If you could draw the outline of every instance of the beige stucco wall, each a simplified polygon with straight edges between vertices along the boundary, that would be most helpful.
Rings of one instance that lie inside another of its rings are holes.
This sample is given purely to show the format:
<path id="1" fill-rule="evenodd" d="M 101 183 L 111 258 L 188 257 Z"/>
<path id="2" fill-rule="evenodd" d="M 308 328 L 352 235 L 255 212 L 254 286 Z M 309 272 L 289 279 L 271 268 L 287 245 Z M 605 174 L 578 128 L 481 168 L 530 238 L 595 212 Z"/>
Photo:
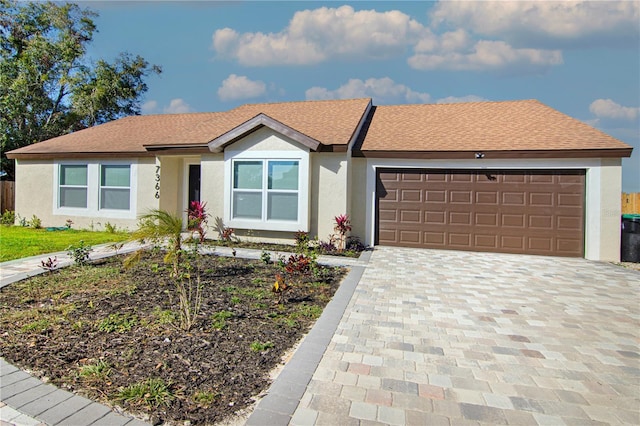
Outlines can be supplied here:
<path id="1" fill-rule="evenodd" d="M 53 162 L 50 160 L 32 161 L 26 160 L 16 160 L 15 203 L 15 208 L 16 214 L 23 218 L 29 219 L 34 215 L 41 219 L 43 226 L 64 226 L 67 218 L 53 217 Z"/>
<path id="2" fill-rule="evenodd" d="M 207 232 L 207 238 L 217 238 L 217 234 L 215 226 L 216 220 L 224 218 L 224 155 L 222 153 L 218 154 L 203 155 L 201 158 L 201 201 L 206 203 L 207 212 L 209 213 L 209 226 Z"/>
<path id="3" fill-rule="evenodd" d="M 330 234 L 335 234 L 333 217 L 342 214 L 349 214 L 348 203 L 348 165 L 346 153 L 313 153 L 311 157 L 310 165 L 311 179 L 310 189 L 311 197 L 310 221 L 311 220 L 310 234 L 317 237 L 321 240 L 327 240 Z"/>
<path id="4" fill-rule="evenodd" d="M 163 156 L 158 159 L 157 163 L 160 167 L 160 193 L 159 208 L 163 210 L 177 214 L 180 212 L 180 203 L 183 193 L 182 183 L 183 177 L 183 161 L 182 157 L 168 156 Z"/>
<path id="5" fill-rule="evenodd" d="M 68 218 L 73 221 L 72 227 L 78 229 L 85 229 L 102 230 L 107 222 L 121 229 L 134 230 L 137 224 L 137 218 L 124 218 L 94 216 L 78 214 L 56 214 L 54 207 L 54 192 L 55 184 L 54 180 L 56 163 L 52 160 L 32 161 L 19 159 L 16 163 L 16 213 L 22 217 L 29 219 L 34 215 L 41 219 L 43 227 L 54 226 L 64 226 Z M 155 180 L 155 158 L 141 158 L 136 160 L 137 166 L 135 209 L 135 216 L 147 209 L 158 208 L 158 202 L 155 198 L 153 187 Z M 106 160 L 88 159 L 81 162 L 98 162 Z"/>
<path id="6" fill-rule="evenodd" d="M 350 201 L 351 205 L 350 212 L 352 227 L 351 235 L 358 237 L 361 241 L 365 241 L 366 229 L 366 219 L 367 215 L 366 202 L 366 181 L 367 175 L 366 171 L 367 163 L 365 158 L 352 158 L 351 163 L 351 184 Z"/>

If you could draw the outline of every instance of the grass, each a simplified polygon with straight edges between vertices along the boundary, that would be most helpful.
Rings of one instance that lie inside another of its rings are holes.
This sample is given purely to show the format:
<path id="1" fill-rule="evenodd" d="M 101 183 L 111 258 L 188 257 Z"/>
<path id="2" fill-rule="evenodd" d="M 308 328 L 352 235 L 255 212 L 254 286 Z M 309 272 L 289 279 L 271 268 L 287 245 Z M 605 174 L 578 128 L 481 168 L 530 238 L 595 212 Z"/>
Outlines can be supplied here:
<path id="1" fill-rule="evenodd" d="M 94 245 L 127 240 L 131 237 L 128 233 L 114 232 L 116 233 L 85 231 L 72 229 L 61 231 L 48 231 L 45 229 L 36 229 L 18 226 L 3 226 L 0 226 L 0 262 L 61 251 L 65 251 L 70 245 L 75 244 L 82 240 L 85 244 L 93 246 Z"/>

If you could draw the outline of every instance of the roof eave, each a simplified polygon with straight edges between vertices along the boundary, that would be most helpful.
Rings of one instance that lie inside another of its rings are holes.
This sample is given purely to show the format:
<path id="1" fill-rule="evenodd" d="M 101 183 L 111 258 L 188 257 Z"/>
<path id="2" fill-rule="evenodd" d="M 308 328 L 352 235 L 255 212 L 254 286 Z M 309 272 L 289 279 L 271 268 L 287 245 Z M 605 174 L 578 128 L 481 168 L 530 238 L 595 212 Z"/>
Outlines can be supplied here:
<path id="1" fill-rule="evenodd" d="M 19 153 L 7 153 L 7 158 L 21 160 L 38 160 L 61 159 L 77 159 L 100 158 L 129 158 L 152 157 L 156 155 L 152 153 L 143 151 L 121 151 L 119 152 L 41 152 Z"/>
<path id="2" fill-rule="evenodd" d="M 430 159 L 476 159 L 480 160 L 485 159 L 538 159 L 561 158 L 615 158 L 630 157 L 632 152 L 633 148 L 614 148 L 610 149 L 578 149 L 556 150 L 505 150 L 489 151 L 485 150 L 459 151 L 401 151 L 379 150 L 360 150 L 352 152 L 354 157 L 375 158 L 386 158 L 391 159 L 395 158 Z M 482 154 L 481 158 L 476 154 Z"/>
<path id="3" fill-rule="evenodd" d="M 212 140 L 208 143 L 208 147 L 211 152 L 222 152 L 225 147 L 263 127 L 267 127 L 274 131 L 286 136 L 308 148 L 312 151 L 317 151 L 321 144 L 320 142 L 262 113 L 261 113 L 251 119 L 221 135 Z"/>

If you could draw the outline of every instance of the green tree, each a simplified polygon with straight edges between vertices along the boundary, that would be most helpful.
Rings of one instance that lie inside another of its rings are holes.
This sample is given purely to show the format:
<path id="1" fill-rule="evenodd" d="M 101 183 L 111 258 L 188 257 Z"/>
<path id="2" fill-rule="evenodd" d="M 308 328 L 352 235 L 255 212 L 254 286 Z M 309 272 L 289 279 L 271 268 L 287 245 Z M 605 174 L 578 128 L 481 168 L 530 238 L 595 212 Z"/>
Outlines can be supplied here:
<path id="1" fill-rule="evenodd" d="M 0 118 L 1 166 L 12 178 L 14 173 L 14 163 L 6 158 L 4 152 L 125 116 L 140 113 L 140 98 L 148 89 L 145 78 L 161 72 L 161 67 L 149 64 L 143 57 L 122 53 L 111 63 L 102 59 L 92 62 L 87 57 L 87 46 L 92 40 L 96 27 L 93 21 L 97 14 L 90 10 L 71 4 L 31 2 L 20 3 L 10 0 L 0 0 Z"/>

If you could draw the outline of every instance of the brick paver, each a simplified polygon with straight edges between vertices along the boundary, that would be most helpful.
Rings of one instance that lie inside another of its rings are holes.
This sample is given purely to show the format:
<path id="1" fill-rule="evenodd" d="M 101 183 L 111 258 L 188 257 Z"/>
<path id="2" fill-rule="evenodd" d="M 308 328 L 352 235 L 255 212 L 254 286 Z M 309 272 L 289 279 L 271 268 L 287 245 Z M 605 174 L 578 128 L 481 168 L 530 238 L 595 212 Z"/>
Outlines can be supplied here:
<path id="1" fill-rule="evenodd" d="M 604 263 L 575 259 L 378 247 L 374 252 L 317 370 L 293 417 L 293 424 L 317 424 L 319 419 L 331 419 L 337 424 L 349 424 L 357 420 L 362 424 L 503 424 L 507 425 L 640 424 L 640 273 Z M 346 373 L 343 366 L 334 360 L 346 362 Z"/>

